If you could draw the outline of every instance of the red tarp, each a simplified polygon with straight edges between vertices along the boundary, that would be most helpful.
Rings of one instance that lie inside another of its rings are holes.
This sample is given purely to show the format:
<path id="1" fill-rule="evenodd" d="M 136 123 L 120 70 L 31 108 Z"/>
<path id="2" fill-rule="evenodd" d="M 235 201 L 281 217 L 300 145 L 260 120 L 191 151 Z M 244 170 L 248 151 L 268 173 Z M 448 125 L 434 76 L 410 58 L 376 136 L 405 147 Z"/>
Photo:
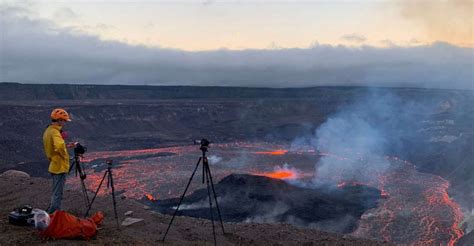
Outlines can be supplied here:
<path id="1" fill-rule="evenodd" d="M 104 217 L 103 212 L 97 212 L 91 217 L 87 219 L 81 219 L 74 216 L 64 211 L 59 210 L 50 215 L 51 220 L 49 225 L 45 231 L 39 232 L 41 236 L 46 238 L 61 239 L 71 239 L 76 238 L 89 239 L 95 236 L 97 232 L 97 226 L 103 221 Z"/>

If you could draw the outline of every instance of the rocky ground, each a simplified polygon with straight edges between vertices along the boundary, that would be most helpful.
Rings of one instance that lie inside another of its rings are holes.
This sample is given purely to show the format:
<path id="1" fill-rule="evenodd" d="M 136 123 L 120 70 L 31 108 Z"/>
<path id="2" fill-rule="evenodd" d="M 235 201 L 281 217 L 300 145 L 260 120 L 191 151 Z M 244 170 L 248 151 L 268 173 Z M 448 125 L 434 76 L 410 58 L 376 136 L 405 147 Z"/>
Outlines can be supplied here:
<path id="1" fill-rule="evenodd" d="M 124 227 L 116 228 L 113 213 L 112 201 L 111 196 L 99 197 L 94 204 L 94 210 L 102 210 L 105 214 L 105 220 L 96 237 L 90 241 L 78 240 L 62 240 L 46 241 L 41 239 L 34 228 L 15 226 L 8 223 L 7 214 L 16 207 L 28 204 L 36 208 L 45 209 L 48 205 L 51 181 L 44 178 L 26 177 L 11 175 L 0 175 L 0 213 L 4 215 L 0 220 L 0 245 L 37 244 L 101 244 L 130 244 L 139 245 L 162 244 L 161 239 L 171 217 L 153 211 L 138 202 L 125 198 L 118 198 L 117 206 L 120 223 L 124 220 L 126 211 L 133 211 L 131 217 L 144 219 L 143 221 Z M 389 245 L 388 243 L 356 238 L 309 229 L 305 229 L 286 224 L 225 223 L 226 234 L 217 233 L 217 240 L 219 245 Z M 201 245 L 212 244 L 212 229 L 210 221 L 206 220 L 187 217 L 177 217 L 174 222 L 164 244 L 177 245 Z M 84 205 L 80 191 L 66 189 L 63 202 L 63 209 L 72 214 L 80 216 L 84 213 Z"/>

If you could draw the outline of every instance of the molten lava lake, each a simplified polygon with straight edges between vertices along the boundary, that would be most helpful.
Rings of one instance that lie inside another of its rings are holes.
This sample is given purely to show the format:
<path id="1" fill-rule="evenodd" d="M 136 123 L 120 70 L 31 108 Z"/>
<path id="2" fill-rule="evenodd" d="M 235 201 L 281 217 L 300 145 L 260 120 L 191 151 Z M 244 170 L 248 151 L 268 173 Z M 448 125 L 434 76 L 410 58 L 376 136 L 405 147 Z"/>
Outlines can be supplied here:
<path id="1" fill-rule="evenodd" d="M 417 172 L 413 164 L 394 157 L 381 157 L 390 163 L 390 167 L 382 173 L 372 173 L 374 179 L 363 184 L 379 189 L 382 197 L 377 208 L 366 211 L 360 219 L 359 228 L 351 234 L 356 236 L 386 240 L 395 244 L 418 245 L 453 245 L 462 235 L 462 231 L 458 226 L 462 219 L 459 205 L 449 197 L 447 192 L 449 185 L 447 181 L 435 175 Z M 107 167 L 105 160 L 113 160 L 113 169 L 114 185 L 117 193 L 132 199 L 142 200 L 144 199 L 159 203 L 163 199 L 180 197 L 202 153 L 197 145 L 137 150 L 94 152 L 87 152 L 82 163 L 87 173 L 86 186 L 95 191 Z M 213 144 L 207 154 L 214 182 L 218 183 L 222 178 L 234 173 L 260 175 L 285 180 L 294 185 L 314 184 L 315 179 L 333 183 L 335 189 L 348 185 L 361 185 L 359 181 L 343 180 L 339 177 L 317 177 L 315 169 L 320 158 L 331 158 L 339 162 L 357 158 L 350 155 L 342 156 L 318 151 L 310 147 L 293 150 L 289 146 L 266 143 L 255 143 L 238 142 L 223 144 Z M 198 169 L 187 194 L 191 194 L 194 190 L 206 187 L 202 183 L 202 169 Z M 79 178 L 70 177 L 66 183 L 76 189 L 80 189 Z M 107 191 L 104 187 L 98 195 L 103 195 Z"/>
<path id="2" fill-rule="evenodd" d="M 116 190 L 123 193 L 126 197 L 136 199 L 143 199 L 147 193 L 156 200 L 174 197 L 181 195 L 202 153 L 197 145 L 137 150 L 94 152 L 87 153 L 81 161 L 86 170 L 87 176 L 86 183 L 87 187 L 97 187 L 107 166 L 105 161 L 109 159 L 114 161 L 113 167 L 114 185 Z M 207 153 L 207 155 L 215 184 L 225 176 L 235 173 L 260 175 L 283 179 L 299 179 L 310 180 L 314 174 L 314 165 L 319 157 L 314 150 L 296 151 L 289 151 L 284 149 L 285 146 L 270 144 L 240 143 L 230 144 L 213 144 Z M 198 181 L 202 176 L 202 169 L 198 169 L 190 189 L 189 193 L 196 189 L 202 188 L 202 184 Z M 67 182 L 75 187 L 79 187 L 78 180 L 69 178 Z M 284 164 L 292 164 L 290 168 Z"/>

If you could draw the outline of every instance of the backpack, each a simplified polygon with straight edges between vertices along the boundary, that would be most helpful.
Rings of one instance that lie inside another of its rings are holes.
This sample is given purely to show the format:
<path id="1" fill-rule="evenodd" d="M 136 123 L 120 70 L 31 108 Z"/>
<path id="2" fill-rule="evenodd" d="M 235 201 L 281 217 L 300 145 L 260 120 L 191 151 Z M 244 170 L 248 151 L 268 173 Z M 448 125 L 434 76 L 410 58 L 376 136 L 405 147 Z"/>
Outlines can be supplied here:
<path id="1" fill-rule="evenodd" d="M 33 218 L 34 214 L 32 212 L 32 207 L 28 205 L 24 205 L 24 206 L 17 208 L 10 212 L 8 216 L 10 224 L 22 226 L 34 226 L 34 222 Z"/>

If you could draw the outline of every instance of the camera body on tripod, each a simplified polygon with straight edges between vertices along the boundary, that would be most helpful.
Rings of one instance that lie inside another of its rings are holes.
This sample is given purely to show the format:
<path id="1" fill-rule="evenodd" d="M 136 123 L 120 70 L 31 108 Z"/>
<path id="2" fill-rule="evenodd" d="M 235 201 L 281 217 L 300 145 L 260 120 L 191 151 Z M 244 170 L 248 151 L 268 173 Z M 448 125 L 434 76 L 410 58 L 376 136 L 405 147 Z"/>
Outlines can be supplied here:
<path id="1" fill-rule="evenodd" d="M 199 145 L 200 143 L 201 147 L 200 145 L 200 150 L 204 152 L 208 152 L 207 151 L 211 142 L 207 139 L 205 138 L 200 139 L 202 140 L 193 140 L 194 145 Z"/>
<path id="2" fill-rule="evenodd" d="M 75 155 L 79 155 L 79 156 L 84 154 L 87 150 L 87 147 L 86 147 L 82 145 L 78 142 L 75 145 L 74 149 L 74 153 Z"/>
<path id="3" fill-rule="evenodd" d="M 76 177 L 78 173 L 79 175 L 82 180 L 86 179 L 87 176 L 80 163 L 80 157 L 87 151 L 87 147 L 83 146 L 78 141 L 75 145 L 74 150 L 75 169 Z"/>

